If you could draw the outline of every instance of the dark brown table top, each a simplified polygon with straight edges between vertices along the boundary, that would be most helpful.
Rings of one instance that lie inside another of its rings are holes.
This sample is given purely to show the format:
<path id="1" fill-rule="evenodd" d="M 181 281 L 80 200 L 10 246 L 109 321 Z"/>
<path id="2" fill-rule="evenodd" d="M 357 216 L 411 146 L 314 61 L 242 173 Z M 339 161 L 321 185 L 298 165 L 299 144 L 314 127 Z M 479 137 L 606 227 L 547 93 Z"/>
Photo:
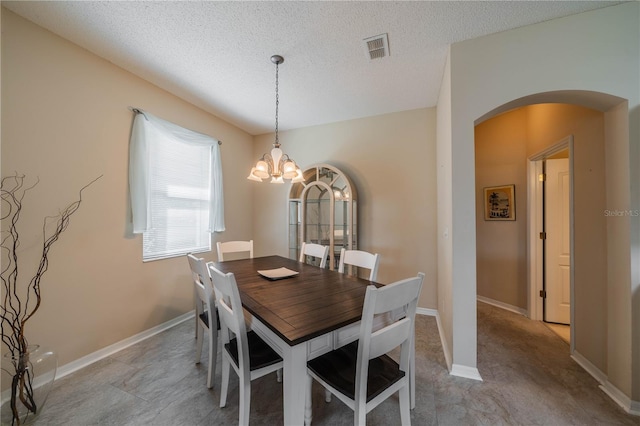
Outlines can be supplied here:
<path id="1" fill-rule="evenodd" d="M 216 268 L 225 273 L 234 273 L 244 308 L 292 346 L 314 338 L 360 320 L 366 287 L 374 282 L 325 269 L 323 269 L 279 256 L 268 256 L 249 259 L 237 260 L 213 263 Z M 297 276 L 276 280 L 270 280 L 260 275 L 257 271 L 279 268 L 283 267 L 299 272 Z"/>

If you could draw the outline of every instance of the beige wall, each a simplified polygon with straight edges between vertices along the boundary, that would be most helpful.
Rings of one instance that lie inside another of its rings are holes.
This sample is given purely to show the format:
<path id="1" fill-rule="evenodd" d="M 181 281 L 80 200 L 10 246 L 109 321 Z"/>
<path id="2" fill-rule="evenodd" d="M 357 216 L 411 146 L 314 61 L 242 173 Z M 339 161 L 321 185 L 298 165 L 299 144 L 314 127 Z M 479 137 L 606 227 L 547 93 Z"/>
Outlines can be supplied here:
<path id="1" fill-rule="evenodd" d="M 526 310 L 528 297 L 527 290 L 527 174 L 526 161 L 527 139 L 527 109 L 518 109 L 482 123 L 475 128 L 476 212 L 477 294 L 484 297 Z M 509 185 L 515 184 L 516 221 L 484 221 L 484 187 Z"/>
<path id="2" fill-rule="evenodd" d="M 452 137 L 451 82 L 450 53 L 446 62 L 438 100 L 437 115 L 437 153 L 437 227 L 436 231 L 438 264 L 437 275 L 439 327 L 445 358 L 450 371 L 453 364 L 454 325 L 453 320 L 453 244 L 451 239 L 453 198 L 452 189 L 452 150 L 451 141 Z M 467 326 L 468 329 L 476 330 L 476 317 L 475 313 L 466 318 L 473 322 Z M 471 346 L 475 348 L 476 334 L 470 334 L 454 333 L 465 338 L 471 338 L 475 340 Z M 475 356 L 475 351 L 467 351 L 470 355 Z M 471 363 L 466 365 L 475 365 L 475 360 Z M 475 311 L 475 303 L 472 307 Z"/>
<path id="3" fill-rule="evenodd" d="M 574 262 L 574 336 L 575 350 L 603 372 L 608 371 L 607 358 L 607 346 L 608 308 L 606 303 L 608 283 L 607 274 L 607 240 L 606 223 L 609 218 L 605 216 L 606 202 L 605 136 L 604 116 L 602 112 L 576 106 L 560 104 L 545 104 L 528 106 L 528 155 L 534 154 L 570 135 L 574 136 L 573 162 Z"/>
<path id="4" fill-rule="evenodd" d="M 567 136 L 573 135 L 574 235 L 575 246 L 574 251 L 574 340 L 576 350 L 602 371 L 607 371 L 607 241 L 605 207 L 605 182 L 604 113 L 586 108 L 564 104 L 537 104 L 505 113 L 476 126 L 475 137 L 476 161 L 476 207 L 478 295 L 511 305 L 526 311 L 528 307 L 527 240 L 527 158 L 555 144 Z M 510 183 L 516 183 L 516 222 L 488 222 L 483 220 L 483 187 Z"/>
<path id="5" fill-rule="evenodd" d="M 451 168 L 443 173 L 452 175 L 451 217 L 438 217 L 438 226 L 451 222 L 452 243 L 451 281 L 438 285 L 452 287 L 452 300 L 447 302 L 453 308 L 453 361 L 475 369 L 477 345 L 473 339 L 476 334 L 474 299 L 471 295 L 476 295 L 474 122 L 514 100 L 527 100 L 529 96 L 543 97 L 548 102 L 559 101 L 555 91 L 577 90 L 581 92 L 575 96 L 577 103 L 613 97 L 621 104 L 628 100 L 627 126 L 629 133 L 618 132 L 613 140 L 607 140 L 605 155 L 616 165 L 606 171 L 607 202 L 634 210 L 640 208 L 640 188 L 634 183 L 640 180 L 640 130 L 637 124 L 640 116 L 640 40 L 638 36 L 640 24 L 640 3 L 631 2 L 609 7 L 454 44 L 451 48 Z M 608 233 L 614 231 L 619 238 L 609 237 L 607 241 L 608 275 L 608 323 L 607 376 L 610 384 L 631 400 L 640 401 L 640 355 L 631 351 L 640 349 L 640 327 L 632 327 L 632 310 L 636 315 L 640 310 L 639 297 L 631 307 L 632 295 L 640 290 L 640 261 L 638 254 L 640 235 L 638 221 L 628 218 L 615 223 L 607 223 Z M 610 111 L 616 105 L 608 102 L 601 111 Z M 612 276 L 612 258 L 620 265 Z M 449 142 L 437 140 L 439 147 Z M 465 269 L 458 273 L 456 264 Z"/>
<path id="6" fill-rule="evenodd" d="M 359 249 L 379 253 L 381 257 L 377 281 L 388 283 L 424 272 L 426 277 L 419 304 L 426 308 L 436 308 L 436 251 L 435 232 L 436 204 L 435 135 L 435 108 L 414 110 L 288 131 L 280 133 L 280 142 L 285 153 L 289 154 L 303 169 L 316 163 L 328 163 L 340 169 L 352 179 L 358 193 Z M 256 255 L 277 253 L 287 257 L 287 202 L 290 185 L 273 185 L 266 183 L 254 183 L 255 212 L 253 225 Z M 254 155 L 257 158 L 272 148 L 273 134 L 256 137 Z"/>
<path id="7" fill-rule="evenodd" d="M 43 216 L 55 214 L 76 198 L 78 189 L 98 175 L 104 176 L 84 193 L 84 203 L 50 253 L 50 267 L 42 282 L 43 303 L 35 317 L 27 323 L 27 334 L 30 342 L 47 345 L 59 351 L 59 364 L 63 365 L 102 348 L 172 319 L 193 309 L 192 289 L 186 259 L 180 258 L 142 263 L 141 236 L 132 237 L 127 231 L 128 207 L 127 177 L 129 137 L 132 119 L 128 106 L 139 107 L 178 124 L 223 140 L 222 157 L 226 196 L 226 222 L 228 231 L 217 237 L 248 238 L 252 236 L 252 189 L 245 176 L 253 158 L 252 136 L 92 54 L 3 9 L 2 14 L 2 176 L 18 171 L 41 181 L 25 199 L 20 238 L 21 275 L 24 280 L 29 277 L 40 246 L 40 232 Z"/>

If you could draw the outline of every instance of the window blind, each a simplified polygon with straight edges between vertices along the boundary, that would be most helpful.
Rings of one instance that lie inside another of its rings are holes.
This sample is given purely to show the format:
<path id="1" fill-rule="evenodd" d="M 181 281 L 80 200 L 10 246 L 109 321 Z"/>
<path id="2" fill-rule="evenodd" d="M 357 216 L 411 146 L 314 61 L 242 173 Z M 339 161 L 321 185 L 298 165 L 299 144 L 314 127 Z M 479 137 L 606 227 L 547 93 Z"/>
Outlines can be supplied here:
<path id="1" fill-rule="evenodd" d="M 191 252 L 211 251 L 211 232 L 224 230 L 222 194 L 222 183 L 219 150 L 216 139 L 182 128 L 146 113 L 136 115 L 132 135 L 130 159 L 130 181 L 134 232 L 143 233 L 143 261 L 181 255 Z"/>

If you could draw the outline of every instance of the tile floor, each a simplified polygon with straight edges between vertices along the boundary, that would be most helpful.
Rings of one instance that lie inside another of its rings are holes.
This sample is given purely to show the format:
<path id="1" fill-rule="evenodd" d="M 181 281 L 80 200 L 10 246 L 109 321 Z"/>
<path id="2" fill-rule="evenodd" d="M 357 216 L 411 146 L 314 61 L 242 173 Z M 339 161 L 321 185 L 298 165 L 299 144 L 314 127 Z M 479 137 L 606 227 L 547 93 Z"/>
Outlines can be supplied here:
<path id="1" fill-rule="evenodd" d="M 551 323 L 543 323 L 550 329 L 559 336 L 567 343 L 570 344 L 570 326 L 568 325 L 559 324 Z"/>
<path id="2" fill-rule="evenodd" d="M 640 417 L 628 415 L 598 388 L 598 383 L 570 358 L 567 344 L 543 324 L 483 303 L 478 303 L 478 368 L 483 378 L 481 382 L 448 375 L 435 317 L 417 315 L 416 373 L 417 377 L 417 404 L 412 413 L 412 424 L 417 425 L 640 425 Z M 220 372 L 219 364 L 215 376 L 216 384 L 212 390 L 206 389 L 206 353 L 203 353 L 203 363 L 196 365 L 193 360 L 195 343 L 193 321 L 188 321 L 57 381 L 43 413 L 36 421 L 36 425 L 63 425 L 68 426 L 111 425 L 196 426 L 238 424 L 238 400 L 237 377 L 232 373 L 227 408 L 218 408 Z M 251 425 L 282 425 L 282 388 L 273 374 L 252 382 Z M 314 383 L 313 394 L 314 425 L 353 425 L 352 412 L 337 399 L 327 404 L 322 389 Z M 398 425 L 400 420 L 397 397 L 392 397 L 367 415 L 367 425 Z"/>

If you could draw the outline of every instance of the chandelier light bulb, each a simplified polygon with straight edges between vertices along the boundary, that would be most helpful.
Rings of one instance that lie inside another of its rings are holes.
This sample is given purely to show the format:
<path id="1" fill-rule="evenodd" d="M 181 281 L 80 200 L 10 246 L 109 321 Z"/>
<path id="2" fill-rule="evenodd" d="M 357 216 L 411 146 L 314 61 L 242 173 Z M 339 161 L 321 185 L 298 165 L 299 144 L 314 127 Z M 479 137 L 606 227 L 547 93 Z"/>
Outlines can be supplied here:
<path id="1" fill-rule="evenodd" d="M 266 161 L 262 160 L 261 160 L 256 163 L 255 170 L 255 175 L 262 179 L 268 178 L 269 176 L 269 167 Z"/>
<path id="2" fill-rule="evenodd" d="M 296 168 L 296 175 L 291 181 L 292 183 L 296 183 L 303 182 L 304 180 L 304 178 L 302 172 L 300 168 Z"/>
<path id="3" fill-rule="evenodd" d="M 253 167 L 247 179 L 255 181 L 262 182 L 262 179 L 256 175 L 256 169 L 257 168 Z"/>
<path id="4" fill-rule="evenodd" d="M 295 162 L 289 159 L 290 160 L 288 160 L 284 162 L 283 171 L 283 177 L 286 179 L 292 179 L 296 177 L 297 173 L 297 167 Z"/>

